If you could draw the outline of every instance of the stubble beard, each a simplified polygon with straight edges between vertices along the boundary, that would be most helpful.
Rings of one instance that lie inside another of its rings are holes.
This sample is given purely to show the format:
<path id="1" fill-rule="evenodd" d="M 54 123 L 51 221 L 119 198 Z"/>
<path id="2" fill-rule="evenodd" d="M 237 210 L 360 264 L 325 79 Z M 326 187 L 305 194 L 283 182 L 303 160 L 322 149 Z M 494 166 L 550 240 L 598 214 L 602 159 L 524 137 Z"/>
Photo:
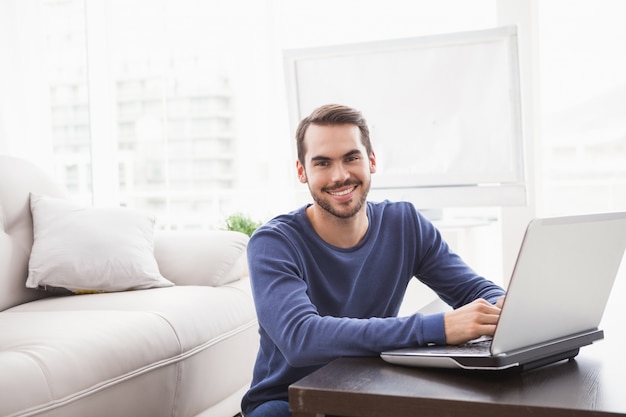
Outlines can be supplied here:
<path id="1" fill-rule="evenodd" d="M 330 189 L 325 187 L 320 193 L 315 192 L 309 187 L 310 192 L 315 203 L 325 211 L 336 218 L 347 219 L 353 217 L 361 211 L 367 200 L 367 196 L 369 192 L 371 183 L 369 181 L 365 183 L 361 182 L 347 181 L 345 183 L 337 185 L 331 188 L 333 189 L 352 185 L 361 186 L 363 191 L 358 201 L 351 210 L 339 210 L 334 207 L 330 200 L 324 196 L 324 193 Z M 349 208 L 352 200 L 341 204 L 341 206 Z"/>

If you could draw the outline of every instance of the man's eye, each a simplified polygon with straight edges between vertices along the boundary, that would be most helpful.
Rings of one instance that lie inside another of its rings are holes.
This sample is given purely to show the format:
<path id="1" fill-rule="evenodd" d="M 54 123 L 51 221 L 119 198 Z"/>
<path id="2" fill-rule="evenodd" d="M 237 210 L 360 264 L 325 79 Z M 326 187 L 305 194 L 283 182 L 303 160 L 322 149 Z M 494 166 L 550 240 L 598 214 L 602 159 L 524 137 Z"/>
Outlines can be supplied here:
<path id="1" fill-rule="evenodd" d="M 315 166 L 322 167 L 328 166 L 328 162 L 326 161 L 318 161 L 319 162 L 315 163 Z"/>

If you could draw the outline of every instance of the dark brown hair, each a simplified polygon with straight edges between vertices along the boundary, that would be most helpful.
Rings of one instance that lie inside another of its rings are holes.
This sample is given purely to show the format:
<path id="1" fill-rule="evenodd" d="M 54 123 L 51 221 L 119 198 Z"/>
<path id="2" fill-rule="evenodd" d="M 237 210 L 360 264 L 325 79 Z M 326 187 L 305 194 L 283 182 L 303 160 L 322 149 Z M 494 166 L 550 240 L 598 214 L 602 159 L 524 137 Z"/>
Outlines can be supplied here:
<path id="1" fill-rule="evenodd" d="M 301 164 L 304 165 L 304 158 L 306 151 L 304 141 L 305 133 L 310 125 L 329 126 L 348 124 L 356 125 L 360 131 L 362 143 L 366 149 L 368 157 L 372 152 L 372 148 L 367 123 L 360 111 L 343 105 L 335 104 L 328 104 L 317 108 L 308 116 L 301 120 L 296 131 L 297 156 Z"/>

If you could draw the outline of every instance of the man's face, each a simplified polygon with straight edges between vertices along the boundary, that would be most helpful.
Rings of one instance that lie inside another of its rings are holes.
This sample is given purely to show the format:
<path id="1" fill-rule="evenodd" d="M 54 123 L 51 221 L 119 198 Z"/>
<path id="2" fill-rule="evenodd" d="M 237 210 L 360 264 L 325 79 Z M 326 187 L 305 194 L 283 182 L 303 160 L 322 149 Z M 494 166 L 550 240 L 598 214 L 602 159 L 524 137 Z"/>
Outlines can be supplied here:
<path id="1" fill-rule="evenodd" d="M 350 218 L 359 212 L 366 201 L 371 182 L 371 174 L 375 172 L 375 154 L 367 155 L 366 149 L 361 142 L 360 131 L 356 125 L 348 124 L 329 126 L 309 125 L 304 138 L 306 153 L 304 157 L 304 167 L 298 160 L 297 167 L 299 178 L 302 183 L 307 183 L 312 196 L 316 204 L 328 213 L 338 218 Z"/>

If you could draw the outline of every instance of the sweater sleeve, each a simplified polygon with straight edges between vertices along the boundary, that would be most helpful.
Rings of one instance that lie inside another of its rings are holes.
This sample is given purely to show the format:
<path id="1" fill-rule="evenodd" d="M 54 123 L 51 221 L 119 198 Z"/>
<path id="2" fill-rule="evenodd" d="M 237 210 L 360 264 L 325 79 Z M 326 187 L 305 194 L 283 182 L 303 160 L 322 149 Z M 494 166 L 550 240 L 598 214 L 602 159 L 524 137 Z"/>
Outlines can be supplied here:
<path id="1" fill-rule="evenodd" d="M 262 336 L 266 335 L 290 365 L 294 367 L 313 366 L 325 363 L 339 356 L 358 356 L 375 355 L 387 349 L 435 343 L 445 343 L 443 324 L 443 314 L 425 316 L 418 314 L 406 317 L 384 317 L 360 318 L 321 316 L 307 294 L 307 286 L 304 276 L 306 272 L 299 262 L 299 248 L 279 232 L 271 229 L 259 229 L 251 239 L 248 246 L 248 256 L 253 293 Z M 266 346 L 268 350 L 274 347 Z"/>
<path id="2" fill-rule="evenodd" d="M 418 234 L 421 238 L 418 247 L 419 252 L 418 257 L 419 261 L 414 272 L 415 276 L 437 293 L 439 297 L 454 308 L 460 307 L 477 299 L 482 298 L 494 304 L 505 292 L 501 287 L 479 275 L 456 254 L 449 247 L 435 226 L 417 212 L 417 220 Z"/>

